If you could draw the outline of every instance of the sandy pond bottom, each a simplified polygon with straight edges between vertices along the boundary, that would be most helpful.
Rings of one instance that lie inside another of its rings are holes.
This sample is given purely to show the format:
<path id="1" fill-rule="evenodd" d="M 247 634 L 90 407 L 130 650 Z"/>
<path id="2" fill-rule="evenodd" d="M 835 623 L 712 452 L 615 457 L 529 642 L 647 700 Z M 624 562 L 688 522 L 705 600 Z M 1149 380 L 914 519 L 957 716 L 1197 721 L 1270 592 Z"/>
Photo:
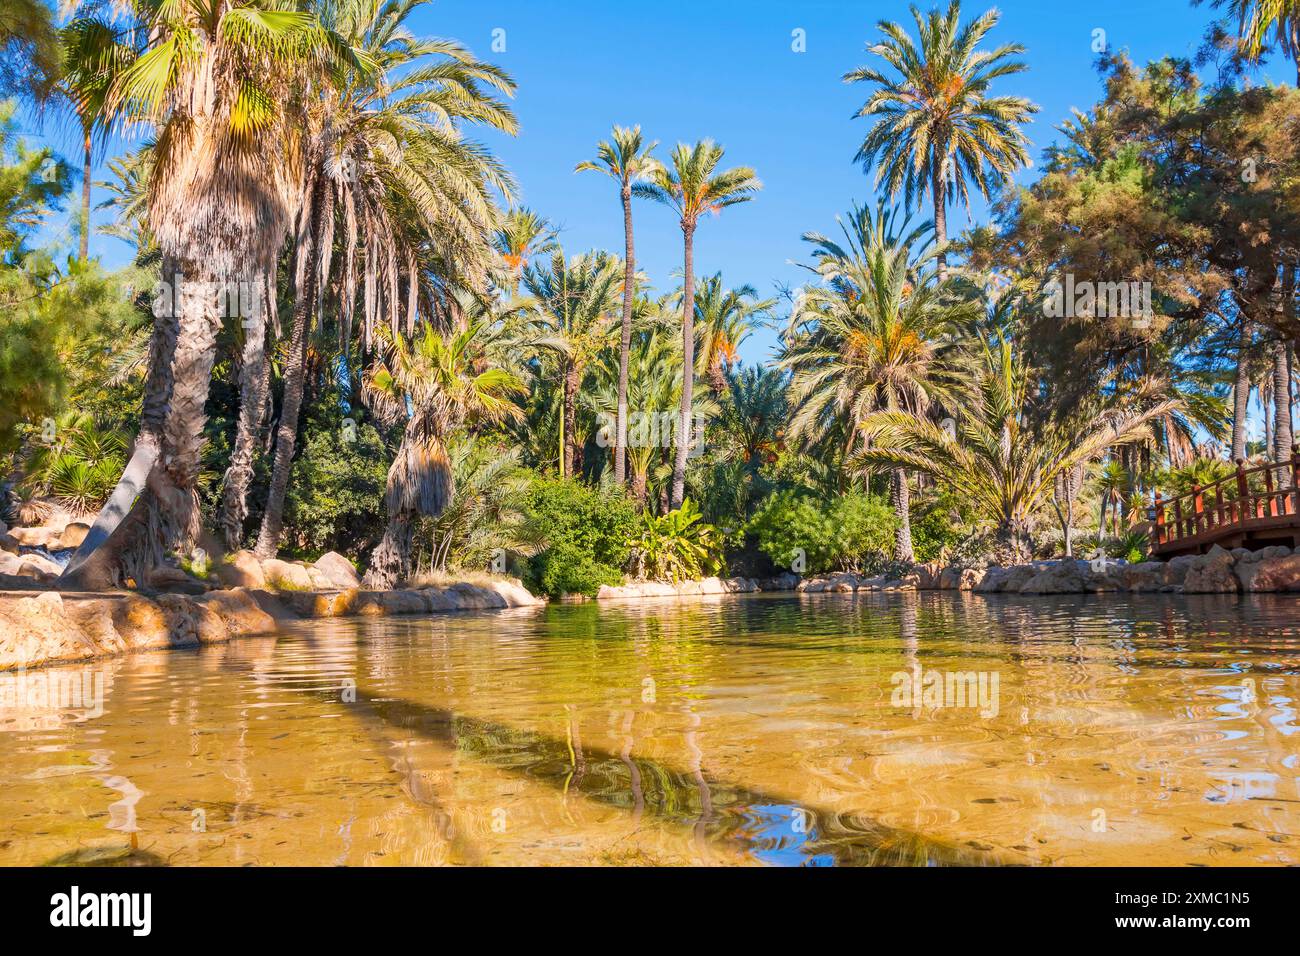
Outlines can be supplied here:
<path id="1" fill-rule="evenodd" d="M 271 637 L 11 675 L 0 681 L 0 864 L 334 865 L 801 864 L 1275 865 L 1300 863 L 1300 599 L 1285 597 L 1106 596 L 1039 598 L 924 593 L 894 595 L 756 596 L 614 605 L 570 605 L 414 619 L 367 619 L 303 624 Z"/>

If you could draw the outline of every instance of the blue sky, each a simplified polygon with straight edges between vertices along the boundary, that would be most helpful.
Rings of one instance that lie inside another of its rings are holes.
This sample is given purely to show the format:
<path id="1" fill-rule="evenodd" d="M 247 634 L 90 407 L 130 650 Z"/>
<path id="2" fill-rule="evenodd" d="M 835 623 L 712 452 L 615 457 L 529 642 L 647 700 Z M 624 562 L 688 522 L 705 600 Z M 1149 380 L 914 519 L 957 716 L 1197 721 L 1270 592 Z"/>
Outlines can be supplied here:
<path id="1" fill-rule="evenodd" d="M 835 216 L 855 202 L 875 201 L 870 178 L 851 161 L 867 125 L 850 118 L 869 90 L 841 82 L 841 74 L 867 61 L 865 45 L 876 37 L 879 18 L 910 22 L 906 3 L 845 0 L 724 0 L 643 4 L 554 0 L 435 0 L 411 20 L 419 34 L 455 38 L 511 73 L 520 87 L 514 103 L 522 127 L 518 137 L 484 135 L 521 182 L 522 201 L 557 222 L 567 252 L 600 247 L 622 253 L 622 218 L 613 183 L 593 173 L 572 173 L 615 124 L 640 124 L 666 155 L 674 141 L 712 137 L 726 147 L 725 163 L 753 165 L 766 186 L 756 199 L 703 222 L 696 238 L 697 274 L 721 270 L 728 284 L 752 283 L 764 296 L 802 281 L 803 231 L 832 231 Z M 1093 47 L 1095 30 L 1103 30 L 1111 48 L 1127 49 L 1139 63 L 1167 54 L 1193 56 L 1213 12 L 1181 0 L 1103 0 L 1079 5 L 1013 0 L 998 4 L 1003 16 L 990 41 L 1023 43 L 1028 72 L 1000 81 L 997 91 L 1027 96 L 1042 108 L 1028 131 L 1036 159 L 1072 106 L 1087 108 L 1100 94 Z M 680 230 L 668 209 L 639 201 L 634 208 L 639 265 L 660 290 L 674 286 L 681 265 Z M 741 350 L 746 361 L 763 360 L 776 340 L 772 331 L 759 331 Z M 124 261 L 128 250 L 117 240 L 97 236 L 92 245 L 110 265 Z M 73 147 L 56 123 L 44 131 L 58 147 Z M 950 210 L 951 233 L 968 224 L 962 208 Z M 792 50 L 794 30 L 804 30 L 806 53 Z M 964 16 L 981 13 L 989 4 L 967 0 Z M 976 221 L 986 216 L 982 205 L 973 210 Z M 1017 178 L 1031 181 L 1030 169 Z"/>

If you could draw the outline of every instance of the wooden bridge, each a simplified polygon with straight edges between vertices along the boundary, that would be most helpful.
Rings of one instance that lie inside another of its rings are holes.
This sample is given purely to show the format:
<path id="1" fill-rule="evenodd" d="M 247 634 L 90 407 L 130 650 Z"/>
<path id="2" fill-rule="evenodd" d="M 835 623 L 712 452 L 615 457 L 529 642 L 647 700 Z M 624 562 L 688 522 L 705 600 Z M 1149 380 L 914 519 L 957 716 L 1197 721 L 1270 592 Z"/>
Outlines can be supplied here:
<path id="1" fill-rule="evenodd" d="M 1300 546 L 1300 446 L 1296 446 L 1289 461 L 1247 467 L 1238 459 L 1236 473 L 1204 487 L 1194 485 L 1189 492 L 1165 502 L 1156 491 L 1152 512 L 1152 556 L 1166 558 L 1178 555 L 1203 553 L 1216 544 L 1226 549 L 1245 547 L 1253 550 L 1272 545 Z"/>

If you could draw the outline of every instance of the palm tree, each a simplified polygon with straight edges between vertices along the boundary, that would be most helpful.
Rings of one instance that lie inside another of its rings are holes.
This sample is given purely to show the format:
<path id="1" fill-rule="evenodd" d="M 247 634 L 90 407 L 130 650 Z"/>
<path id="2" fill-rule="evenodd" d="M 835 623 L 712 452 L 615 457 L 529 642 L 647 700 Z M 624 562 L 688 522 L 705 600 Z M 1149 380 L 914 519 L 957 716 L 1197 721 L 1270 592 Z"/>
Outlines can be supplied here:
<path id="1" fill-rule="evenodd" d="M 372 555 L 365 583 L 372 588 L 389 588 L 410 573 L 410 550 L 416 517 L 438 517 L 454 496 L 453 473 L 446 444 L 461 427 L 478 422 L 494 423 L 519 417 L 522 413 L 512 399 L 525 389 L 509 371 L 492 365 L 479 371 L 475 369 L 485 358 L 484 345 L 489 332 L 481 322 L 473 322 L 454 332 L 438 333 L 426 322 L 411 340 L 382 326 L 377 330 L 383 353 L 364 377 L 363 393 L 380 422 L 389 426 L 405 421 L 402 440 L 388 475 L 385 499 L 388 521 L 383 539 Z"/>
<path id="2" fill-rule="evenodd" d="M 576 475 L 578 471 L 578 430 L 576 417 L 578 392 L 588 365 L 612 342 L 616 297 L 624 280 L 622 266 L 617 257 L 601 252 L 585 253 L 566 260 L 563 249 L 556 249 L 547 267 L 526 266 L 523 273 L 524 286 L 536 301 L 536 318 L 539 334 L 535 344 L 553 352 L 557 357 L 563 396 L 560 417 L 560 475 Z"/>
<path id="3" fill-rule="evenodd" d="M 152 125 L 157 133 L 147 201 L 151 234 L 162 257 L 162 281 L 172 294 L 157 304 L 139 435 L 123 477 L 65 572 L 66 579 L 104 583 L 130 577 L 142 582 L 167 551 L 187 552 L 199 529 L 196 488 L 204 439 L 205 410 L 221 315 L 212 290 L 259 282 L 271 270 L 290 224 L 294 202 L 292 113 L 302 77 L 353 53 L 307 13 L 285 10 L 270 0 L 230 0 L 216 7 L 190 0 L 166 4 L 137 2 L 122 45 L 130 52 L 106 90 L 98 120 L 106 125 L 118 121 Z M 112 548 L 98 551 L 113 536 Z"/>
<path id="4" fill-rule="evenodd" d="M 558 247 L 556 231 L 547 219 L 527 207 L 519 207 L 508 210 L 492 237 L 492 242 L 505 267 L 505 280 L 511 295 L 517 294 L 524 268 L 536 257 L 554 252 Z"/>
<path id="5" fill-rule="evenodd" d="M 679 508 L 684 498 L 685 472 L 690 442 L 691 409 L 693 405 L 695 288 L 694 269 L 694 236 L 701 215 L 707 211 L 716 214 L 726 207 L 749 201 L 762 185 L 751 167 L 736 167 L 718 173 L 717 168 L 724 154 L 724 148 L 708 139 L 690 145 L 680 142 L 672 152 L 670 166 L 659 166 L 651 172 L 647 182 L 635 184 L 632 192 L 668 206 L 678 214 L 683 236 L 684 259 L 682 316 L 683 382 L 671 497 L 672 508 Z"/>
<path id="6" fill-rule="evenodd" d="M 1146 425 L 1177 404 L 1171 399 L 1140 407 L 1078 409 L 1071 415 L 1049 416 L 1035 405 L 1039 379 L 1015 353 L 1010 342 L 1003 340 L 981 348 L 955 409 L 957 420 L 956 434 L 936 425 L 929 417 L 906 411 L 885 411 L 868 416 L 863 426 L 872 443 L 855 457 L 856 464 L 904 467 L 929 475 L 969 502 L 978 515 L 995 523 L 1000 555 L 1018 563 L 1032 559 L 1031 522 L 1053 493 L 1058 477 L 1101 457 L 1108 449 L 1139 439 Z"/>
<path id="7" fill-rule="evenodd" d="M 927 239 L 929 223 L 910 230 L 908 218 L 898 219 L 881 204 L 874 217 L 868 207 L 855 208 L 841 228 L 847 240 L 843 245 L 814 232 L 803 237 L 815 245 L 813 270 L 824 284 L 806 287 L 797 299 L 778 365 L 791 373 L 792 435 L 807 444 L 820 438 L 836 420 L 843 421 L 845 460 L 853 453 L 864 421 L 876 411 L 926 415 L 952 381 L 952 371 L 941 355 L 947 339 L 980 314 L 977 302 L 956 296 L 952 279 L 942 277 L 932 266 L 937 251 Z M 906 470 L 898 466 L 891 472 L 891 496 L 899 520 L 894 558 L 901 561 L 914 560 L 910 528 L 910 492 Z"/>
<path id="8" fill-rule="evenodd" d="M 1023 52 L 1020 44 L 1005 44 L 990 51 L 977 48 L 1000 18 L 996 8 L 961 27 L 959 0 L 953 0 L 944 14 L 934 9 L 923 15 L 914 5 L 910 9 L 918 31 L 919 47 L 899 24 L 881 20 L 877 25 L 884 38 L 868 47 L 869 52 L 884 59 L 899 75 L 894 79 L 872 66 L 863 66 L 844 75 L 845 82 L 871 82 L 878 86 L 855 116 L 876 119 L 855 156 L 867 168 L 876 165 L 875 185 L 884 184 L 891 199 L 902 192 L 909 207 L 928 191 L 932 199 L 940 272 L 946 271 L 946 205 L 957 196 L 969 207 L 968 181 L 987 199 L 994 188 L 1028 163 L 1027 140 L 1020 128 L 1038 108 L 1023 97 L 987 95 L 992 80 L 1026 70 L 1026 64 L 1010 58 Z"/>
<path id="9" fill-rule="evenodd" d="M 737 348 L 749 335 L 757 317 L 764 315 L 775 305 L 775 299 L 758 300 L 756 288 L 747 284 L 733 290 L 723 287 L 721 272 L 698 282 L 695 295 L 696 373 L 706 377 L 715 396 L 721 398 L 727 391 L 726 374 L 737 360 Z"/>
<path id="10" fill-rule="evenodd" d="M 1229 16 L 1237 19 L 1240 49 L 1248 60 L 1257 61 L 1268 44 L 1268 34 L 1272 31 L 1275 42 L 1284 55 L 1295 63 L 1297 72 L 1297 85 L 1300 86 L 1300 3 L 1295 0 L 1213 0 L 1214 6 L 1227 6 Z"/>
<path id="11" fill-rule="evenodd" d="M 1120 461 L 1112 459 L 1102 467 L 1097 477 L 1097 487 L 1099 492 L 1100 506 L 1098 534 L 1104 536 L 1106 528 L 1106 516 L 1108 508 L 1112 511 L 1112 531 L 1118 537 L 1120 505 L 1133 485 L 1132 477 Z"/>
<path id="12" fill-rule="evenodd" d="M 597 160 L 580 162 L 574 170 L 603 172 L 618 182 L 623 212 L 625 244 L 623 296 L 619 365 L 618 404 L 616 418 L 614 480 L 620 487 L 624 485 L 626 476 L 627 406 L 627 370 L 631 343 L 633 306 L 635 295 L 635 256 L 631 204 L 633 183 L 645 177 L 660 166 L 651 154 L 658 145 L 657 141 L 645 143 L 639 125 L 630 129 L 614 126 L 610 141 L 601 141 L 597 147 Z"/>
<path id="13" fill-rule="evenodd" d="M 351 0 L 329 8 L 329 25 L 360 50 L 369 70 L 337 69 L 304 111 L 306 153 L 294 242 L 294 301 L 271 480 L 256 546 L 258 556 L 273 557 L 278 547 L 302 401 L 311 318 L 324 304 L 334 266 L 336 223 L 343 228 L 338 296 L 340 343 L 350 342 L 355 310 L 360 305 L 362 350 L 368 350 L 376 326 L 383 321 L 412 335 L 422 304 L 426 318 L 445 295 L 449 260 L 454 262 L 455 281 L 483 285 L 489 268 L 489 237 L 499 218 L 490 191 L 495 188 L 509 196 L 514 183 L 486 149 L 462 137 L 461 124 L 483 124 L 512 134 L 518 125 L 496 93 L 511 94 L 514 83 L 497 67 L 478 61 L 461 46 L 446 40 L 415 40 L 404 24 L 423 0 L 380 5 Z M 235 454 L 227 481 L 230 527 L 242 527 L 244 498 L 251 473 L 251 440 L 246 454 Z"/>

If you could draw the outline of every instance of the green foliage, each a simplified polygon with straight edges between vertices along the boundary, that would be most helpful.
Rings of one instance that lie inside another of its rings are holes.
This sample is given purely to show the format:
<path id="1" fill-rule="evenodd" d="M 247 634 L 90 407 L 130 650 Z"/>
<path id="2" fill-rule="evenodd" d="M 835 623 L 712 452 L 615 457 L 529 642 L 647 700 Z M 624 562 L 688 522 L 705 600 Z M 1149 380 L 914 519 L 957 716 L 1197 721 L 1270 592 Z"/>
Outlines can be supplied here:
<path id="1" fill-rule="evenodd" d="M 540 537 L 548 543 L 548 547 L 529 561 L 524 577 L 529 589 L 556 596 L 566 593 L 594 595 L 602 584 L 618 585 L 623 581 L 622 569 L 628 558 L 628 541 L 637 523 L 632 503 L 620 493 L 588 487 L 572 479 L 547 479 L 538 481 L 530 490 L 526 503 L 526 510 Z"/>
<path id="2" fill-rule="evenodd" d="M 294 461 L 286 504 L 285 541 L 292 552 L 318 554 L 331 550 L 355 557 L 372 547 L 382 528 L 383 499 L 387 478 L 389 457 L 381 436 L 369 422 L 358 422 L 354 441 L 346 441 L 341 415 L 336 412 L 308 424 L 303 435 L 301 455 Z"/>
<path id="3" fill-rule="evenodd" d="M 919 507 L 914 501 L 911 513 L 911 530 L 916 561 L 922 563 L 939 560 L 945 560 L 956 553 L 971 531 L 970 519 L 952 495 L 941 492 L 934 500 Z"/>
<path id="4" fill-rule="evenodd" d="M 805 557 L 805 573 L 817 573 L 834 570 L 860 570 L 880 563 L 892 549 L 896 520 L 889 506 L 877 496 L 852 491 L 826 502 L 787 491 L 774 494 L 756 512 L 747 529 L 756 540 L 760 549 L 780 566 L 790 568 L 801 550 Z"/>
<path id="5" fill-rule="evenodd" d="M 123 433 L 109 429 L 101 429 L 89 415 L 68 412 L 51 422 L 50 441 L 33 441 L 23 467 L 27 476 L 22 489 L 29 496 L 50 496 L 74 514 L 85 514 L 98 510 L 112 491 L 125 464 L 127 438 Z M 32 438 L 43 439 L 38 429 Z"/>
<path id="6" fill-rule="evenodd" d="M 678 582 L 721 573 L 724 569 L 721 539 L 716 528 L 702 521 L 702 514 L 690 499 L 685 499 L 679 508 L 658 517 L 647 511 L 642 514 L 636 532 L 629 540 L 632 565 L 636 577 L 642 579 Z"/>
<path id="7" fill-rule="evenodd" d="M 1107 551 L 1110 555 L 1124 560 L 1131 564 L 1140 562 L 1145 560 L 1149 549 L 1149 539 L 1147 534 L 1136 530 L 1129 530 L 1108 545 Z"/>

